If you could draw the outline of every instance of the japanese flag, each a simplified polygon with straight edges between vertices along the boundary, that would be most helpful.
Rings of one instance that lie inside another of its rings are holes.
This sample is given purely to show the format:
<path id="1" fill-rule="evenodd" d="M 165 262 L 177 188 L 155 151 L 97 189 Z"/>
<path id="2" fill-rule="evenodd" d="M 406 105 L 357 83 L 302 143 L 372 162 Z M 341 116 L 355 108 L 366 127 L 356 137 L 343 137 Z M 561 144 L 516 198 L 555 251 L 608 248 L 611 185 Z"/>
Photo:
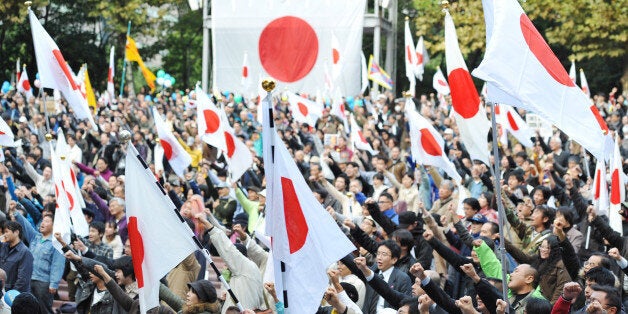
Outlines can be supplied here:
<path id="1" fill-rule="evenodd" d="M 13 147 L 15 146 L 14 135 L 11 129 L 7 123 L 0 116 L 0 146 L 8 146 Z"/>
<path id="2" fill-rule="evenodd" d="M 474 76 L 493 84 L 497 88 L 520 101 L 518 107 L 535 113 L 554 124 L 571 138 L 579 143 L 599 159 L 609 158 L 612 150 L 612 139 L 608 133 L 608 127 L 595 106 L 591 104 L 590 100 L 575 84 L 543 38 L 526 15 L 517 1 L 513 0 L 494 1 L 492 33 L 483 59 L 479 67 L 473 71 Z"/>
<path id="3" fill-rule="evenodd" d="M 90 110 L 79 88 L 79 82 L 75 81 L 71 70 L 67 64 L 57 45 L 42 26 L 33 12 L 29 8 L 29 17 L 38 69 L 40 76 L 41 87 L 60 90 L 78 119 L 88 119 L 93 128 L 97 129 Z"/>
<path id="4" fill-rule="evenodd" d="M 450 88 L 448 83 L 440 68 L 441 67 L 439 67 L 433 78 L 433 87 L 439 94 L 448 95 L 450 94 Z"/>
<path id="5" fill-rule="evenodd" d="M 569 72 L 569 77 L 572 81 L 575 86 L 576 83 L 576 78 L 577 80 L 576 72 L 576 68 L 575 59 L 572 59 L 571 62 L 571 64 Z"/>
<path id="6" fill-rule="evenodd" d="M 114 82 L 115 67 L 114 60 L 114 52 L 115 50 L 113 46 L 110 48 L 109 65 L 107 81 L 107 92 L 109 96 L 110 103 L 112 104 L 115 102 L 116 96 L 115 97 Z"/>
<path id="7" fill-rule="evenodd" d="M 405 70 L 406 76 L 410 82 L 410 91 L 414 97 L 416 81 L 415 72 L 415 68 L 418 63 L 415 59 L 419 56 L 416 53 L 409 25 L 409 20 L 406 18 L 404 26 L 404 44 L 405 66 Z M 422 72 L 421 77 L 422 79 Z"/>
<path id="8" fill-rule="evenodd" d="M 128 232 L 132 252 L 134 271 L 137 283 L 141 313 L 145 313 L 149 310 L 159 306 L 159 280 L 190 254 L 198 249 L 194 241 L 194 234 L 168 196 L 166 192 L 150 170 L 133 145 L 129 143 L 127 149 L 125 175 L 127 182 L 125 195 Z"/>
<path id="9" fill-rule="evenodd" d="M 341 47 L 338 39 L 332 30 L 331 35 L 331 55 L 330 55 L 332 63 L 332 78 L 335 82 L 341 74 L 342 67 L 343 55 Z"/>
<path id="10" fill-rule="evenodd" d="M 196 91 L 197 127 L 199 134 L 202 140 L 206 143 L 223 151 L 227 151 L 227 146 L 224 135 L 224 127 L 221 119 L 219 110 L 207 95 L 197 86 Z"/>
<path id="11" fill-rule="evenodd" d="M 242 93 L 247 94 L 250 84 L 251 81 L 249 73 L 249 68 L 248 53 L 245 52 L 244 55 L 241 70 L 241 83 Z"/>
<path id="12" fill-rule="evenodd" d="M 300 123 L 306 123 L 310 125 L 310 126 L 314 126 L 317 120 L 322 116 L 323 110 L 323 106 L 316 102 L 295 94 L 291 92 L 287 92 L 290 109 L 295 120 Z"/>
<path id="13" fill-rule="evenodd" d="M 226 145 L 226 149 L 222 152 L 225 154 L 227 162 L 228 163 L 232 181 L 236 181 L 253 165 L 253 159 L 251 151 L 241 139 L 237 137 L 234 130 L 230 125 L 228 119 L 224 110 L 220 110 L 221 123 L 223 126 L 223 135 Z"/>
<path id="14" fill-rule="evenodd" d="M 590 97 L 591 95 L 588 83 L 584 72 L 583 69 L 580 69 L 580 74 L 581 88 L 583 92 L 588 96 L 586 97 Z"/>
<path id="15" fill-rule="evenodd" d="M 338 61 L 342 64 L 342 70 L 336 80 L 335 84 L 342 87 L 342 95 L 357 95 L 360 90 L 360 81 L 354 79 L 360 75 L 360 53 L 362 45 L 363 22 L 366 5 L 366 0 L 306 1 L 267 0 L 262 2 L 246 0 L 211 1 L 214 77 L 225 90 L 237 90 L 240 86 L 240 72 L 242 51 L 248 51 L 250 64 L 249 75 L 255 75 L 264 72 L 277 80 L 278 87 L 313 94 L 323 78 L 323 64 L 331 64 L 332 40 L 332 31 L 342 45 Z"/>
<path id="16" fill-rule="evenodd" d="M 619 134 L 616 134 L 615 139 L 615 143 L 613 157 L 611 161 L 611 179 L 610 202 L 610 210 L 609 215 L 610 225 L 613 229 L 623 235 L 622 219 L 619 213 L 621 209 L 621 205 L 625 200 L 625 176 L 623 169 L 622 157 L 620 153 L 619 144 L 620 141 Z"/>
<path id="17" fill-rule="evenodd" d="M 425 65 L 429 60 L 429 56 L 426 48 L 424 42 L 423 36 L 420 36 L 415 49 L 416 56 L 415 61 L 414 73 L 417 78 L 422 81 L 423 80 L 423 76 Z"/>
<path id="18" fill-rule="evenodd" d="M 32 89 L 30 83 L 27 72 L 25 66 L 20 76 L 19 80 L 17 84 L 17 90 L 23 94 L 26 98 L 27 100 L 33 97 Z"/>
<path id="19" fill-rule="evenodd" d="M 332 99 L 332 106 L 330 112 L 330 114 L 334 115 L 341 119 L 343 123 L 344 129 L 346 133 L 349 133 L 349 128 L 348 113 L 347 113 L 344 100 L 341 95 L 339 89 L 336 89 Z"/>
<path id="20" fill-rule="evenodd" d="M 65 243 L 71 243 L 72 223 L 70 216 L 70 202 L 67 195 L 64 190 L 63 177 L 62 162 L 53 147 L 51 142 L 49 142 L 50 147 L 52 175 L 55 188 L 56 207 L 53 225 L 53 233 L 60 233 Z M 53 237 L 52 242 L 55 249 L 60 252 L 63 253 L 61 244 Z"/>
<path id="21" fill-rule="evenodd" d="M 284 299 L 280 289 L 277 294 L 284 302 L 288 313 L 314 313 L 320 305 L 320 301 L 328 284 L 326 272 L 327 267 L 356 249 L 319 202 L 317 202 L 286 147 L 276 132 L 271 115 L 270 95 L 264 99 L 263 149 L 267 188 L 266 234 L 272 238 L 273 257 L 275 261 L 284 263 L 285 267 L 283 273 L 275 268 L 275 282 L 280 284 L 288 297 Z"/>
<path id="22" fill-rule="evenodd" d="M 159 141 L 163 149 L 165 156 L 173 170 L 179 177 L 183 177 L 185 170 L 191 163 L 191 157 L 181 145 L 171 131 L 168 130 L 166 125 L 156 108 L 157 107 L 153 107 L 153 117 L 155 121 L 155 125 L 160 141 Z"/>
<path id="23" fill-rule="evenodd" d="M 419 164 L 434 166 L 440 168 L 444 171 L 454 180 L 460 184 L 461 178 L 453 164 L 447 157 L 444 151 L 444 141 L 441 136 L 434 128 L 431 123 L 417 112 L 412 100 L 408 99 L 406 102 L 405 111 L 410 127 L 411 151 L 413 160 Z"/>
<path id="24" fill-rule="evenodd" d="M 446 12 L 445 21 L 445 38 L 447 70 L 451 93 L 453 108 L 453 114 L 459 129 L 461 138 L 472 159 L 482 161 L 489 166 L 489 159 L 487 135 L 490 125 L 476 89 L 467 68 L 458 44 L 456 31 L 453 20 L 449 12 Z"/>
<path id="25" fill-rule="evenodd" d="M 598 213 L 607 215 L 608 211 L 609 201 L 608 189 L 606 175 L 606 166 L 604 160 L 598 159 L 596 166 L 594 178 L 591 195 L 592 195 L 593 204 Z"/>
<path id="26" fill-rule="evenodd" d="M 494 107 L 496 118 L 496 122 L 500 124 L 504 130 L 510 133 L 523 145 L 527 147 L 533 147 L 534 145 L 530 138 L 534 136 L 534 132 L 515 110 L 512 106 L 501 104 L 495 104 Z"/>
<path id="27" fill-rule="evenodd" d="M 352 113 L 350 116 L 351 134 L 351 140 L 355 148 L 366 151 L 370 152 L 374 157 L 378 152 L 373 149 L 370 144 L 363 135 L 362 130 L 357 123 Z"/>

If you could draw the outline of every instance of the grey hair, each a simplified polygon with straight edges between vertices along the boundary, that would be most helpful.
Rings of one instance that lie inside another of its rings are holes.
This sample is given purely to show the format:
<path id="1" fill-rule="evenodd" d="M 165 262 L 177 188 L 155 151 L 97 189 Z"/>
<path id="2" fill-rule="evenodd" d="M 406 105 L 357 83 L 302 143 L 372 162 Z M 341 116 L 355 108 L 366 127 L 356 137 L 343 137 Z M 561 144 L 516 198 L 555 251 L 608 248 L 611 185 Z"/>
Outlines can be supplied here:
<path id="1" fill-rule="evenodd" d="M 123 207 L 125 207 L 125 201 L 121 198 L 117 197 L 113 197 L 113 198 L 109 200 L 109 204 L 111 204 L 111 202 L 115 202 Z"/>
<path id="2" fill-rule="evenodd" d="M 450 180 L 443 180 L 441 183 L 441 185 L 446 185 L 449 190 L 453 192 L 455 188 L 455 187 L 454 183 Z"/>

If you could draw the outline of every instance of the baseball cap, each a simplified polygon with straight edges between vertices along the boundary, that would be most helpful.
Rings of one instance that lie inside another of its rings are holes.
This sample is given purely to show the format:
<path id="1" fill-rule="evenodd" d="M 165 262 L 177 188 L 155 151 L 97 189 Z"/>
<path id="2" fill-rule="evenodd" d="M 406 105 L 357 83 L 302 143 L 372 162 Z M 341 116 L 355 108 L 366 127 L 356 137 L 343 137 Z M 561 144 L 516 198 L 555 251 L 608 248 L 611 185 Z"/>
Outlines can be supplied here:
<path id="1" fill-rule="evenodd" d="M 487 222 L 487 220 L 483 215 L 478 213 L 479 214 L 476 214 L 468 220 L 473 223 L 478 223 L 483 224 Z"/>
<path id="2" fill-rule="evenodd" d="M 398 220 L 399 218 L 399 228 L 401 229 L 405 229 L 409 226 L 417 222 L 417 214 L 411 211 L 406 211 L 399 214 Z"/>

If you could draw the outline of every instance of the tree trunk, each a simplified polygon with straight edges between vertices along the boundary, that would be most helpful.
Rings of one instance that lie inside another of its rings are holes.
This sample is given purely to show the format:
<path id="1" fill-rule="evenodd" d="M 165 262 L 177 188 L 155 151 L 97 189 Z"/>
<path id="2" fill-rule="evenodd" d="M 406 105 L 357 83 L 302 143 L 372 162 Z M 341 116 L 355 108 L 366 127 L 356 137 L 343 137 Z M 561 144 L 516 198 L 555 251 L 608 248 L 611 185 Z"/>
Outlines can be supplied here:
<path id="1" fill-rule="evenodd" d="M 624 66 L 624 71 L 622 76 L 620 80 L 622 87 L 622 93 L 626 94 L 627 92 L 628 94 L 628 57 L 625 57 Z"/>

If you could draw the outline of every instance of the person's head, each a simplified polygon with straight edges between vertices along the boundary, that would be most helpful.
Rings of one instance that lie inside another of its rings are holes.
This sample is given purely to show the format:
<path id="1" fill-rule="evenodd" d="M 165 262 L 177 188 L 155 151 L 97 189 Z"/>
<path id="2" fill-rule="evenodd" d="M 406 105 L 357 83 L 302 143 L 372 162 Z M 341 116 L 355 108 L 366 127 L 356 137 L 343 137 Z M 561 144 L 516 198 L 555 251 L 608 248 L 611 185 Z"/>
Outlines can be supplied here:
<path id="1" fill-rule="evenodd" d="M 540 245 L 538 250 L 541 260 L 549 260 L 560 259 L 560 251 L 559 242 L 557 236 L 551 235 L 543 240 Z"/>
<path id="2" fill-rule="evenodd" d="M 360 229 L 362 229 L 362 231 L 368 235 L 370 235 L 374 233 L 377 229 L 377 227 L 375 221 L 369 216 L 365 216 L 362 221 L 360 225 Z"/>
<path id="3" fill-rule="evenodd" d="M 206 280 L 199 280 L 189 283 L 188 284 L 189 290 L 186 296 L 186 305 L 190 306 L 202 303 L 211 303 L 216 302 L 217 298 L 217 294 L 215 289 L 213 285 L 210 281 Z"/>
<path id="4" fill-rule="evenodd" d="M 88 239 L 92 244 L 96 244 L 96 245 L 100 243 L 103 235 L 104 235 L 105 231 L 105 224 L 99 221 L 93 221 L 89 226 L 89 230 Z"/>
<path id="5" fill-rule="evenodd" d="M 557 209 L 555 218 L 554 223 L 557 224 L 561 225 L 563 228 L 568 229 L 572 227 L 574 222 L 574 215 L 572 210 L 570 207 L 562 206 Z"/>
<path id="6" fill-rule="evenodd" d="M 345 277 L 353 273 L 351 271 L 342 261 L 339 260 L 337 263 L 337 269 L 339 270 L 340 274 L 341 277 Z"/>
<path id="7" fill-rule="evenodd" d="M 417 214 L 411 211 L 406 211 L 399 214 L 399 226 L 398 224 L 399 229 L 405 229 L 410 231 L 417 227 L 418 223 Z"/>
<path id="8" fill-rule="evenodd" d="M 350 299 L 355 303 L 359 301 L 359 295 L 357 290 L 355 286 L 347 282 L 342 282 L 340 283 L 343 289 L 346 293 L 349 298 Z"/>
<path id="9" fill-rule="evenodd" d="M 449 198 L 452 194 L 454 190 L 454 185 L 452 181 L 448 180 L 445 180 L 441 182 L 439 189 L 439 198 L 441 199 L 445 199 Z"/>
<path id="10" fill-rule="evenodd" d="M 554 136 L 550 138 L 549 144 L 550 148 L 552 151 L 556 151 L 562 149 L 562 139 L 561 141 L 560 137 Z"/>
<path id="11" fill-rule="evenodd" d="M 125 241 L 124 248 L 124 252 L 123 250 L 124 255 L 131 256 L 132 256 L 132 252 L 131 248 L 130 239 L 128 239 Z"/>
<path id="12" fill-rule="evenodd" d="M 414 173 L 412 172 L 407 172 L 403 175 L 402 180 L 402 182 L 401 182 L 405 188 L 410 188 L 414 182 Z"/>
<path id="13" fill-rule="evenodd" d="M 53 230 L 53 225 L 54 221 L 53 220 L 53 216 L 49 214 L 45 214 L 42 218 L 39 229 L 39 231 L 42 235 L 47 236 L 51 234 Z"/>
<path id="14" fill-rule="evenodd" d="M 392 208 L 393 206 L 393 198 L 389 193 L 385 192 L 381 193 L 378 199 L 378 203 L 380 211 L 384 212 Z"/>
<path id="15" fill-rule="evenodd" d="M 350 182 L 349 187 L 349 191 L 355 194 L 360 193 L 362 192 L 363 186 L 361 181 L 357 179 L 351 179 Z"/>
<path id="16" fill-rule="evenodd" d="M 584 291 L 587 302 L 589 302 L 592 291 L 592 286 L 598 284 L 596 285 L 609 286 L 614 286 L 615 282 L 615 277 L 612 272 L 608 269 L 603 267 L 598 266 L 590 269 L 584 275 L 585 283 L 585 287 Z"/>
<path id="17" fill-rule="evenodd" d="M 115 270 L 115 276 L 117 283 L 121 286 L 132 284 L 135 280 L 134 270 L 132 262 L 132 258 L 129 256 L 123 256 L 115 260 L 114 260 L 111 268 Z"/>
<path id="18" fill-rule="evenodd" d="M 109 202 L 109 210 L 112 216 L 116 217 L 116 219 L 118 219 L 122 216 L 124 215 L 125 204 L 124 200 L 120 198 L 114 197 Z"/>
<path id="19" fill-rule="evenodd" d="M 415 298 L 408 298 L 403 301 L 402 302 L 397 312 L 399 314 L 418 314 L 420 313 L 418 308 L 419 306 L 418 300 Z"/>
<path id="20" fill-rule="evenodd" d="M 532 219 L 531 225 L 535 228 L 540 229 L 549 229 L 554 220 L 555 214 L 555 210 L 552 208 L 545 205 L 537 205 L 533 212 L 531 217 Z"/>
<path id="21" fill-rule="evenodd" d="M 525 313 L 536 314 L 550 314 L 552 311 L 552 304 L 548 301 L 544 299 L 536 298 L 532 297 L 527 301 L 525 309 Z"/>
<path id="22" fill-rule="evenodd" d="M 599 285 L 591 285 L 592 292 L 589 300 L 591 303 L 598 302 L 605 311 L 605 313 L 612 314 L 621 312 L 622 306 L 622 300 L 620 295 L 618 291 L 613 286 L 609 286 Z"/>
<path id="23" fill-rule="evenodd" d="M 595 267 L 602 267 L 606 269 L 610 269 L 612 264 L 610 259 L 609 258 L 609 257 L 602 253 L 593 253 L 589 258 L 584 264 L 584 268 L 585 272 L 587 272 L 591 269 Z"/>
<path id="24" fill-rule="evenodd" d="M 47 313 L 47 311 L 34 295 L 28 292 L 23 292 L 18 295 L 13 300 L 10 311 L 12 313 L 21 313 L 38 314 L 42 314 Z"/>
<path id="25" fill-rule="evenodd" d="M 106 171 L 108 167 L 108 165 L 105 159 L 101 158 L 100 157 L 97 161 L 96 166 L 96 170 L 97 170 L 102 173 Z"/>
<path id="26" fill-rule="evenodd" d="M 480 230 L 480 236 L 489 238 L 495 240 L 497 237 L 498 232 L 499 234 L 499 226 L 497 223 L 489 221 L 483 224 Z"/>
<path id="27" fill-rule="evenodd" d="M 404 256 L 408 254 L 409 250 L 413 247 L 415 242 L 413 236 L 411 232 L 405 229 L 396 229 L 391 235 L 392 239 L 398 244 L 401 249 L 401 255 Z"/>
<path id="28" fill-rule="evenodd" d="M 470 197 L 463 200 L 463 207 L 464 213 L 466 218 L 469 219 L 479 212 L 481 208 L 479 201 L 475 198 Z"/>
<path id="29" fill-rule="evenodd" d="M 466 219 L 471 223 L 471 230 L 470 230 L 472 234 L 479 234 L 481 231 L 482 226 L 489 221 L 481 214 L 477 213 L 472 216 L 472 217 Z"/>
<path id="30" fill-rule="evenodd" d="M 481 208 L 489 208 L 493 198 L 493 194 L 489 192 L 482 192 L 478 198 L 478 202 L 479 202 Z"/>
<path id="31" fill-rule="evenodd" d="M 116 222 L 111 220 L 105 223 L 105 236 L 110 237 L 112 238 L 116 236 L 118 232 L 118 228 Z"/>
<path id="32" fill-rule="evenodd" d="M 401 251 L 400 247 L 395 241 L 391 240 L 387 240 L 380 242 L 377 250 L 376 259 L 377 266 L 380 271 L 385 271 L 394 266 L 394 265 L 400 257 Z"/>
<path id="33" fill-rule="evenodd" d="M 540 185 L 533 190 L 532 195 L 533 200 L 535 205 L 542 205 L 546 204 L 551 195 L 551 191 L 548 187 Z"/>
<path id="34" fill-rule="evenodd" d="M 42 174 L 45 180 L 50 180 L 52 176 L 52 171 L 51 167 L 45 166 L 42 172 Z"/>
<path id="35" fill-rule="evenodd" d="M 529 292 L 536 288 L 539 281 L 538 276 L 538 272 L 532 267 L 528 264 L 519 264 L 514 270 L 511 274 L 510 279 L 508 286 L 514 294 L 521 294 Z"/>
<path id="36" fill-rule="evenodd" d="M 7 221 L 7 222 L 4 226 L 4 241 L 6 241 L 10 246 L 14 246 L 19 243 L 22 239 L 23 232 L 22 225 L 15 221 Z"/>

